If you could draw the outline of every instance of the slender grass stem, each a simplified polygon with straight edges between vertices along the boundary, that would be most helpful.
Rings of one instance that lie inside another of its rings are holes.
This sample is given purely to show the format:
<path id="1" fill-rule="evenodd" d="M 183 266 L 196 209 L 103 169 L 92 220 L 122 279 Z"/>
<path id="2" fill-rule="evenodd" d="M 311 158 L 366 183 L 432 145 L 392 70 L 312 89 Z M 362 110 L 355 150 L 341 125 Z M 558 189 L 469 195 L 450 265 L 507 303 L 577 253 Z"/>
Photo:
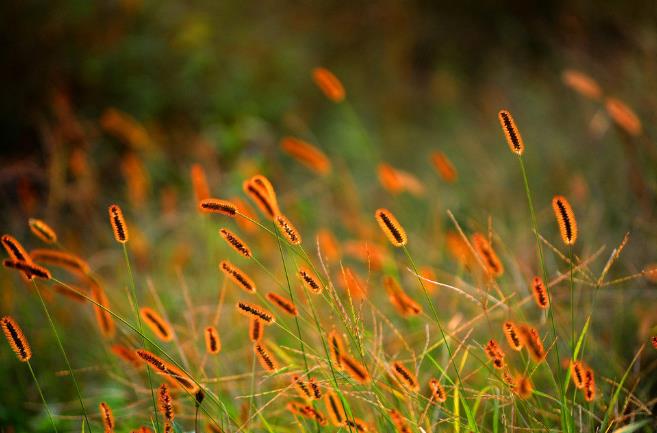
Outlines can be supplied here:
<path id="1" fill-rule="evenodd" d="M 57 433 L 57 428 L 52 415 L 51 411 L 43 393 L 32 366 L 30 361 L 28 359 L 27 364 L 30 372 L 33 379 L 38 392 L 46 410 L 50 421 L 55 433 Z"/>
<path id="2" fill-rule="evenodd" d="M 199 410 L 200 404 L 197 404 L 195 407 L 194 427 L 194 429 L 195 433 L 198 433 L 198 426 L 199 414 Z"/>
<path id="3" fill-rule="evenodd" d="M 535 236 L 540 269 L 544 281 L 549 281 L 547 270 L 545 264 L 544 256 L 541 242 L 538 230 L 537 222 L 533 200 L 524 162 L 522 155 L 518 155 L 518 159 L 521 170 L 526 195 L 529 209 L 532 228 Z M 570 425 L 564 418 L 565 414 L 566 400 L 561 378 L 561 364 L 558 343 L 558 334 L 555 323 L 553 310 L 554 306 L 552 300 L 551 291 L 546 283 L 546 292 L 548 296 L 549 303 L 548 314 L 550 319 L 553 335 L 555 339 L 555 351 L 557 359 L 557 386 L 562 405 L 562 421 L 568 429 L 565 430 L 570 431 Z"/>
<path id="4" fill-rule="evenodd" d="M 105 306 L 100 304 L 94 299 L 90 297 L 86 294 L 67 284 L 55 278 L 51 278 L 56 282 L 66 287 L 70 290 L 102 310 L 106 312 L 129 328 L 148 342 L 151 346 L 155 348 L 161 353 L 173 364 L 184 372 L 195 384 L 200 385 L 187 370 L 154 341 L 149 338 L 124 318 Z M 208 390 L 208 397 L 219 407 L 221 407 L 224 412 L 233 423 L 235 426 L 239 426 L 239 422 L 229 413 L 224 403 Z M 203 412 L 207 415 L 214 424 L 219 427 L 217 422 L 206 410 L 202 408 Z M 195 399 L 195 396 L 188 392 L 191 397 Z"/>
<path id="5" fill-rule="evenodd" d="M 288 292 L 291 300 L 293 304 L 295 303 L 287 269 L 287 266 L 283 249 L 280 237 L 277 237 L 278 248 L 280 253 L 281 261 L 282 262 L 286 279 Z M 301 350 L 303 357 L 306 374 L 309 370 L 308 363 L 305 350 L 305 346 L 304 341 L 302 337 L 298 317 L 296 314 L 294 317 Z"/>
<path id="6" fill-rule="evenodd" d="M 570 264 L 569 271 L 570 302 L 571 318 L 571 352 L 574 357 L 575 349 L 575 316 L 574 311 L 575 307 L 574 296 L 573 266 L 573 257 L 572 246 L 570 246 L 569 249 Z"/>
<path id="7" fill-rule="evenodd" d="M 416 275 L 418 275 L 418 280 L 423 291 L 425 297 L 430 306 L 435 322 L 437 325 L 446 348 L 453 368 L 455 372 L 457 380 L 457 387 L 464 393 L 464 389 L 458 368 L 455 363 L 450 346 L 434 305 L 422 280 L 419 275 L 415 262 L 406 246 L 404 246 L 403 250 L 410 262 Z M 464 398 L 463 403 L 468 419 L 469 428 L 474 428 L 478 433 L 479 429 L 476 423 L 472 418 L 472 414 Z"/>
<path id="8" fill-rule="evenodd" d="M 571 321 L 571 360 L 575 361 L 575 316 L 574 286 L 573 275 L 573 257 L 572 244 L 569 247 L 569 260 L 570 263 L 569 268 L 569 281 L 570 299 Z M 571 409 L 571 420 L 574 420 L 576 400 L 576 389 L 574 389 L 573 394 Z"/>
<path id="9" fill-rule="evenodd" d="M 249 409 L 257 412 L 255 405 L 255 373 L 256 361 L 255 354 L 253 354 L 252 366 L 251 373 L 250 396 Z M 239 428 L 241 430 L 246 427 L 247 427 L 249 422 L 251 418 L 250 415 L 250 410 L 249 415 L 246 419 L 243 426 Z"/>
<path id="10" fill-rule="evenodd" d="M 129 276 L 131 301 L 134 311 L 139 331 L 143 335 L 143 330 L 139 311 L 140 309 L 138 299 L 136 293 L 136 289 L 134 277 L 132 271 L 128 253 L 126 243 L 122 243 L 124 259 Z M 156 425 L 156 433 L 158 433 L 160 429 L 157 414 L 157 407 L 150 366 L 147 363 L 146 368 L 153 409 Z M 142 341 L 145 347 L 146 345 L 146 341 L 142 336 Z"/>
<path id="11" fill-rule="evenodd" d="M 74 373 L 58 332 L 47 307 L 41 294 L 36 281 L 32 280 L 37 294 L 52 331 L 65 362 L 70 375 L 74 384 L 79 402 L 82 409 L 84 418 L 90 432 L 92 432 L 92 428 L 88 418 L 87 411 L 83 401 L 77 379 Z"/>

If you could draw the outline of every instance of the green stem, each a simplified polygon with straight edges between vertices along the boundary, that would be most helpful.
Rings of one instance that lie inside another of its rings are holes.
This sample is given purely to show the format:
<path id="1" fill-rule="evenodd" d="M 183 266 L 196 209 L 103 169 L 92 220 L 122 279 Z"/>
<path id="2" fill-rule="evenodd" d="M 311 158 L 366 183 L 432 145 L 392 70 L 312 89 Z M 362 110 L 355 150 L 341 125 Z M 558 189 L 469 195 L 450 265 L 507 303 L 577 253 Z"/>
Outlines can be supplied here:
<path id="1" fill-rule="evenodd" d="M 32 366 L 28 359 L 27 364 L 30 372 L 34 381 L 39 394 L 44 405 L 51 423 L 55 432 L 57 433 L 57 429 L 51 412 L 41 388 L 38 381 Z"/>
<path id="2" fill-rule="evenodd" d="M 574 292 L 573 269 L 573 259 L 572 244 L 569 248 L 570 267 L 569 278 L 570 293 L 571 313 L 571 352 L 574 358 L 575 346 L 575 320 L 574 309 L 575 305 L 574 300 Z"/>
<path id="3" fill-rule="evenodd" d="M 292 303 L 295 304 L 293 293 L 291 287 L 284 254 L 283 249 L 281 242 L 281 238 L 277 237 L 277 242 L 279 249 L 281 259 L 283 266 L 286 279 L 288 292 Z M 294 317 L 301 350 L 303 357 L 305 370 L 308 375 L 309 370 L 307 358 L 305 350 L 305 345 L 301 333 L 298 317 L 296 314 Z"/>
<path id="4" fill-rule="evenodd" d="M 132 300 L 131 304 L 132 304 L 136 318 L 139 332 L 142 333 L 142 342 L 146 348 L 146 342 L 143 336 L 143 330 L 140 316 L 138 299 L 136 293 L 136 289 L 134 277 L 132 272 L 128 253 L 126 243 L 122 243 L 124 259 L 125 261 L 129 276 L 130 286 L 130 293 Z M 157 414 L 157 407 L 154 389 L 153 386 L 150 366 L 146 363 L 147 376 L 152 399 L 153 412 L 156 424 L 156 433 L 159 433 L 159 422 Z"/>
<path id="5" fill-rule="evenodd" d="M 79 386 L 68 357 L 64 348 L 57 330 L 41 294 L 38 286 L 33 279 L 33 283 L 42 307 L 45 313 L 51 329 L 55 337 L 56 341 L 65 361 L 66 365 L 75 387 L 78 399 L 82 409 L 84 417 L 90 432 L 92 432 L 91 424 L 88 419 L 87 411 L 82 398 Z"/>
<path id="6" fill-rule="evenodd" d="M 153 347 L 155 348 L 174 365 L 182 370 L 196 385 L 201 386 L 186 369 L 154 341 L 150 339 L 124 318 L 105 306 L 100 304 L 94 299 L 90 297 L 86 294 L 67 284 L 55 278 L 51 279 L 57 283 L 65 286 L 70 290 L 86 300 L 98 308 L 106 312 L 126 326 L 135 333 L 140 336 Z M 207 390 L 209 399 L 214 402 L 217 406 L 221 406 L 222 409 L 235 426 L 239 426 L 239 422 L 228 412 L 223 402 L 216 397 L 210 390 Z M 206 409 L 200 408 L 209 418 L 212 423 L 219 427 L 219 425 L 213 417 L 208 413 Z M 196 396 L 187 391 L 188 395 L 195 399 Z"/>
<path id="7" fill-rule="evenodd" d="M 455 363 L 452 352 L 445 333 L 432 300 L 425 287 L 418 271 L 415 263 L 407 247 L 403 245 L 403 250 L 410 262 L 414 272 L 418 276 L 418 280 L 423 291 L 425 297 L 430 306 L 435 322 L 437 325 L 441 334 L 443 341 L 448 352 L 448 355 L 457 378 L 457 386 L 460 390 L 463 396 L 465 396 L 464 389 L 458 368 Z M 478 433 L 479 429 L 476 423 L 472 418 L 472 414 L 465 399 L 463 399 L 463 403 L 468 421 L 469 427 L 475 429 Z"/>
<path id="8" fill-rule="evenodd" d="M 557 359 L 557 387 L 559 392 L 562 405 L 562 420 L 568 429 L 569 424 L 563 420 L 565 412 L 566 398 L 564 391 L 561 385 L 562 381 L 561 378 L 560 357 L 558 345 L 558 335 L 554 319 L 553 304 L 550 290 L 547 286 L 548 277 L 547 270 L 545 266 L 544 258 L 541 241 L 538 232 L 537 221 L 530 187 L 522 155 L 518 155 L 518 159 L 520 166 L 530 214 L 532 228 L 535 235 L 540 268 L 543 279 L 546 283 L 546 292 L 548 296 L 549 303 L 548 314 L 550 318 L 552 330 L 555 341 L 555 351 Z"/>

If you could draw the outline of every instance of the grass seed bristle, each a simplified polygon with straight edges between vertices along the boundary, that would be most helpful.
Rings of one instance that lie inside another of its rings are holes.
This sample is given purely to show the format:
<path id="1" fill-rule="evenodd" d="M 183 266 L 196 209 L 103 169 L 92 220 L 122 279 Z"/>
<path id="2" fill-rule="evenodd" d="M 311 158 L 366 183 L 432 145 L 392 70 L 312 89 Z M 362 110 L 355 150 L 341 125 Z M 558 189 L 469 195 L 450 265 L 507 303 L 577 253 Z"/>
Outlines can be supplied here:
<path id="1" fill-rule="evenodd" d="M 27 262 L 10 259 L 4 259 L 3 262 L 3 266 L 9 268 L 15 269 L 20 271 L 30 279 L 33 277 L 36 277 L 45 280 L 51 280 L 51 274 L 49 270 L 43 267 L 36 264 Z"/>
<path id="2" fill-rule="evenodd" d="M 30 256 L 32 260 L 39 263 L 43 263 L 55 266 L 60 267 L 72 273 L 79 275 L 88 275 L 92 269 L 86 261 L 74 254 L 54 249 L 35 249 L 30 251 Z"/>
<path id="3" fill-rule="evenodd" d="M 552 206 L 559 228 L 563 242 L 567 245 L 574 245 L 577 239 L 578 231 L 577 225 L 574 213 L 570 204 L 565 197 L 558 195 L 552 199 Z"/>
<path id="4" fill-rule="evenodd" d="M 272 219 L 280 212 L 275 197 L 271 196 L 269 191 L 258 184 L 257 184 L 251 179 L 244 181 L 243 186 L 244 191 L 266 217 Z"/>
<path id="5" fill-rule="evenodd" d="M 143 321 L 160 340 L 168 342 L 173 340 L 173 331 L 171 327 L 156 311 L 149 307 L 142 307 L 140 310 L 140 315 Z"/>
<path id="6" fill-rule="evenodd" d="M 502 276 L 504 272 L 504 268 L 499 258 L 486 237 L 480 233 L 475 233 L 472 238 L 474 248 L 482 260 L 489 275 L 494 278 L 498 278 Z"/>
<path id="7" fill-rule="evenodd" d="M 256 293 L 256 286 L 252 279 L 245 273 L 230 262 L 226 260 L 222 260 L 219 265 L 220 270 L 228 277 L 237 285 L 245 291 L 249 293 Z"/>
<path id="8" fill-rule="evenodd" d="M 254 346 L 254 351 L 256 354 L 259 362 L 264 369 L 270 372 L 276 372 L 279 368 L 279 364 L 263 343 L 256 343 Z"/>
<path id="9" fill-rule="evenodd" d="M 383 283 L 384 287 L 393 306 L 403 317 L 407 317 L 419 315 L 422 311 L 422 307 L 405 293 L 397 281 L 392 276 L 384 276 Z"/>
<path id="10" fill-rule="evenodd" d="M 281 148 L 288 154 L 302 164 L 311 170 L 323 176 L 331 171 L 331 163 L 327 156 L 320 150 L 316 147 L 300 139 L 293 137 L 284 137 L 280 143 Z"/>
<path id="11" fill-rule="evenodd" d="M 108 207 L 110 221 L 114 234 L 115 240 L 120 243 L 125 243 L 129 241 L 128 229 L 121 209 L 117 204 L 113 204 Z"/>
<path id="12" fill-rule="evenodd" d="M 237 305 L 238 311 L 244 315 L 248 317 L 257 319 L 261 321 L 265 324 L 271 324 L 275 322 L 275 317 L 272 313 L 258 305 L 252 304 L 243 301 L 239 301 Z"/>
<path id="13" fill-rule="evenodd" d="M 432 399 L 440 403 L 445 402 L 447 398 L 447 394 L 441 383 L 435 378 L 429 381 L 429 385 L 432 395 Z"/>
<path id="14" fill-rule="evenodd" d="M 20 362 L 26 362 L 30 360 L 32 353 L 30 345 L 20 327 L 12 317 L 8 316 L 4 316 L 0 321 L 0 325 L 11 348 L 15 353 Z"/>
<path id="15" fill-rule="evenodd" d="M 505 321 L 502 326 L 505 336 L 509 345 L 512 349 L 516 351 L 520 351 L 523 347 L 523 342 L 521 338 L 519 328 L 514 321 Z"/>
<path id="16" fill-rule="evenodd" d="M 299 245 L 303 242 L 300 233 L 296 228 L 286 216 L 281 214 L 275 216 L 275 221 L 276 225 L 281 233 L 291 245 Z"/>
<path id="17" fill-rule="evenodd" d="M 173 401 L 171 396 L 167 385 L 163 383 L 158 389 L 158 405 L 161 413 L 164 418 L 169 422 L 173 422 L 175 414 L 174 415 Z"/>
<path id="18" fill-rule="evenodd" d="M 391 212 L 386 209 L 380 208 L 375 211 L 375 217 L 381 229 L 388 238 L 392 245 L 396 247 L 406 246 L 408 239 L 405 231 Z"/>
<path id="19" fill-rule="evenodd" d="M 264 327 L 262 321 L 256 318 L 251 318 L 249 324 L 249 339 L 255 343 L 261 341 L 263 336 L 264 331 Z"/>
<path id="20" fill-rule="evenodd" d="M 221 236 L 231 248 L 232 248 L 237 252 L 247 258 L 253 257 L 250 249 L 243 240 L 238 237 L 237 235 L 225 228 L 220 228 L 219 232 Z"/>
<path id="21" fill-rule="evenodd" d="M 330 390 L 325 393 L 324 398 L 325 406 L 327 410 L 331 424 L 337 427 L 344 426 L 347 418 L 347 415 L 344 407 L 339 397 L 333 390 Z"/>
<path id="22" fill-rule="evenodd" d="M 493 364 L 496 369 L 503 369 L 505 365 L 504 359 L 505 355 L 504 353 L 495 339 L 490 339 L 486 345 L 484 349 L 486 354 L 489 359 Z"/>
<path id="23" fill-rule="evenodd" d="M 204 333 L 205 340 L 206 350 L 208 354 L 215 355 L 219 353 L 221 349 L 221 341 L 218 333 L 215 327 L 210 326 L 205 328 Z"/>
<path id="24" fill-rule="evenodd" d="M 198 203 L 206 199 L 210 198 L 210 190 L 205 172 L 201 164 L 196 163 L 191 166 L 190 173 L 191 180 L 195 196 Z"/>
<path id="25" fill-rule="evenodd" d="M 321 67 L 317 67 L 312 70 L 312 77 L 314 82 L 329 100 L 336 103 L 342 102 L 346 98 L 346 93 L 343 85 L 341 82 L 332 72 L 325 68 Z"/>
<path id="26" fill-rule="evenodd" d="M 305 400 L 309 400 L 313 399 L 312 393 L 307 383 L 297 375 L 292 375 L 292 383 L 300 396 Z"/>
<path id="27" fill-rule="evenodd" d="M 114 417 L 111 409 L 107 403 L 101 402 L 99 405 L 99 409 L 104 430 L 104 433 L 113 433 L 115 425 L 114 422 Z"/>
<path id="28" fill-rule="evenodd" d="M 497 114 L 508 144 L 512 152 L 516 153 L 518 155 L 522 155 L 524 151 L 525 147 L 523 140 L 512 116 L 510 112 L 506 110 L 502 110 Z"/>
<path id="29" fill-rule="evenodd" d="M 450 183 L 454 183 L 457 179 L 458 175 L 456 169 L 453 164 L 443 152 L 434 152 L 431 156 L 431 160 L 436 170 L 440 176 L 445 182 Z"/>
<path id="30" fill-rule="evenodd" d="M 226 200 L 219 199 L 215 198 L 207 198 L 199 202 L 199 208 L 202 212 L 209 213 L 214 213 L 223 215 L 233 217 L 237 214 L 237 207 L 233 203 Z"/>
<path id="31" fill-rule="evenodd" d="M 341 357 L 341 364 L 345 371 L 357 382 L 362 384 L 366 384 L 371 382 L 370 376 L 366 368 L 359 362 L 355 359 L 349 355 L 343 354 Z"/>
<path id="32" fill-rule="evenodd" d="M 148 364 L 159 374 L 171 378 L 172 382 L 183 388 L 191 394 L 196 394 L 200 389 L 198 385 L 184 372 L 174 365 L 166 361 L 149 351 L 144 349 L 139 349 L 135 352 L 143 361 Z"/>
<path id="33" fill-rule="evenodd" d="M 311 292 L 315 294 L 320 294 L 322 290 L 322 286 L 320 280 L 316 276 L 311 270 L 304 266 L 299 267 L 298 275 L 303 285 Z"/>
<path id="34" fill-rule="evenodd" d="M 536 303 L 539 308 L 543 309 L 547 309 L 549 306 L 549 299 L 546 286 L 543 281 L 539 276 L 535 276 L 532 281 L 531 286 L 532 292 Z"/>
<path id="35" fill-rule="evenodd" d="M 416 378 L 414 374 L 409 371 L 402 363 L 398 362 L 393 362 L 391 366 L 391 370 L 399 382 L 410 391 L 417 392 L 419 389 L 419 385 Z"/>
<path id="36" fill-rule="evenodd" d="M 394 409 L 388 411 L 392 421 L 395 426 L 397 433 L 412 433 L 412 430 L 401 413 Z"/>
<path id="37" fill-rule="evenodd" d="M 298 312 L 296 307 L 293 302 L 288 299 L 273 292 L 269 292 L 266 296 L 268 300 L 280 308 L 280 309 L 293 316 L 297 316 Z"/>
<path id="38" fill-rule="evenodd" d="M 32 233 L 44 242 L 48 244 L 52 244 L 57 242 L 57 234 L 48 224 L 43 221 L 39 219 L 33 218 L 28 219 L 28 224 Z"/>
<path id="39" fill-rule="evenodd" d="M 328 334 L 328 338 L 329 350 L 334 368 L 338 370 L 342 370 L 342 357 L 345 353 L 344 345 L 340 336 L 337 331 L 333 330 Z"/>
<path id="40" fill-rule="evenodd" d="M 106 338 L 112 338 L 115 333 L 115 325 L 112 315 L 105 309 L 109 309 L 109 300 L 104 290 L 99 286 L 93 286 L 91 292 L 91 298 L 99 305 L 93 304 L 93 307 L 97 323 L 102 334 Z"/>

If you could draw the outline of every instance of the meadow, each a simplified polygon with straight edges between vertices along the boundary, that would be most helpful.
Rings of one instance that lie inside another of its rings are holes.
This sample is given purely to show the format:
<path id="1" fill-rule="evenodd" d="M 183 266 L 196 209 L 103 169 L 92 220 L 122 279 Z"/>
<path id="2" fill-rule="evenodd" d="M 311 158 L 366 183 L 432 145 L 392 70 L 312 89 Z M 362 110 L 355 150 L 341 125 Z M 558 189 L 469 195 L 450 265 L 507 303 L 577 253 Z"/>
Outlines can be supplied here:
<path id="1" fill-rule="evenodd" d="M 128 100 L 132 110 L 112 104 L 109 90 L 93 94 L 95 110 L 66 85 L 48 89 L 46 116 L 33 118 L 45 151 L 31 151 L 41 168 L 11 163 L 17 180 L 4 190 L 0 312 L 4 341 L 0 341 L 0 432 L 422 432 L 648 432 L 657 430 L 657 296 L 655 102 L 650 77 L 655 65 L 637 66 L 628 54 L 617 68 L 636 79 L 632 87 L 610 72 L 566 64 L 534 73 L 508 63 L 475 90 L 445 68 L 433 74 L 428 88 L 435 101 L 408 109 L 384 104 L 387 91 L 395 102 L 415 99 L 410 88 L 369 89 L 355 66 L 334 65 L 285 51 L 296 71 L 258 95 L 237 84 L 262 85 L 262 78 L 244 77 L 254 50 L 237 50 L 231 85 L 214 87 L 189 106 L 180 92 L 151 102 L 140 78 L 106 86 L 120 93 L 137 86 L 145 92 Z M 204 20 L 195 15 L 172 45 L 203 56 Z M 87 64 L 90 76 L 103 75 Z"/>

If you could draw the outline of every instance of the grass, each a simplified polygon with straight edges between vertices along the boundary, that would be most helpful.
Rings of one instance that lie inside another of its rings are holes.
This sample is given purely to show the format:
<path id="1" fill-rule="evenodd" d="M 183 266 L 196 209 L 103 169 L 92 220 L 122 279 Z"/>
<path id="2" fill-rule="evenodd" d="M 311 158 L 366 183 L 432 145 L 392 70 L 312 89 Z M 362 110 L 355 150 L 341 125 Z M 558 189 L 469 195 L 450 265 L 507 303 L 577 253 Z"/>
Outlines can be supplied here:
<path id="1" fill-rule="evenodd" d="M 12 393 L 11 408 L 24 415 L 23 427 L 39 431 L 101 431 L 101 417 L 85 409 L 107 401 L 116 416 L 116 432 L 128 432 L 144 425 L 159 433 L 165 430 L 153 390 L 163 382 L 176 383 L 176 376 L 118 359 L 107 349 L 113 344 L 150 350 L 183 372 L 183 378 L 203 389 L 203 396 L 172 385 L 176 416 L 174 431 L 279 432 L 320 432 L 369 430 L 382 432 L 479 431 L 648 431 L 652 426 L 654 354 L 637 338 L 616 347 L 609 337 L 619 323 L 641 322 L 644 332 L 656 332 L 655 325 L 638 313 L 618 311 L 613 304 L 620 290 L 636 292 L 635 302 L 648 291 L 644 264 L 624 260 L 626 239 L 601 263 L 605 247 L 591 234 L 608 229 L 610 238 L 625 232 L 597 221 L 568 189 L 582 235 L 574 246 L 562 246 L 548 200 L 565 186 L 555 183 L 546 191 L 538 168 L 539 150 L 529 141 L 524 155 L 518 155 L 522 185 L 509 175 L 506 182 L 494 179 L 503 205 L 487 208 L 467 194 L 471 179 L 446 185 L 429 167 L 410 172 L 399 169 L 386 184 L 391 190 L 363 179 L 373 177 L 384 153 L 351 102 L 334 108 L 357 136 L 354 143 L 332 146 L 315 137 L 314 144 L 328 154 L 333 169 L 323 176 L 313 171 L 312 161 L 277 154 L 281 161 L 258 162 L 244 155 L 245 169 L 238 163 L 230 167 L 221 184 L 208 188 L 222 200 L 239 195 L 242 182 L 256 173 L 266 173 L 273 184 L 281 210 L 299 230 L 304 242 L 293 244 L 266 215 L 242 208 L 234 216 L 198 214 L 199 189 L 181 180 L 179 200 L 169 207 L 139 200 L 155 191 L 133 191 L 147 183 L 148 167 L 157 161 L 146 153 L 136 159 L 144 166 L 123 173 L 132 189 L 126 198 L 116 197 L 127 215 L 126 226 L 130 236 L 118 255 L 104 207 L 89 210 L 87 225 L 93 228 L 94 238 L 79 236 L 74 226 L 54 225 L 62 244 L 45 246 L 81 254 L 93 270 L 84 275 L 64 263 L 41 263 L 53 272 L 53 280 L 24 285 L 18 272 L 5 269 L 7 292 L 31 305 L 14 304 L 12 315 L 28 315 L 39 306 L 26 295 L 36 290 L 52 336 L 39 325 L 24 330 L 34 347 L 29 371 L 33 386 L 25 382 Z M 281 366 L 275 372 L 261 368 L 248 337 L 248 320 L 234 308 L 240 299 L 273 311 L 277 322 L 265 327 L 263 344 Z M 339 426 L 322 420 L 328 415 L 324 399 L 302 400 L 289 379 L 295 374 L 337 394 L 348 420 Z M 537 330 L 536 342 L 528 331 L 522 331 L 525 346 L 536 344 L 546 353 L 539 361 L 526 348 L 517 353 L 506 344 L 501 324 L 509 319 Z M 373 210 L 382 207 L 390 209 L 408 235 L 408 245 L 394 247 L 376 224 Z M 347 353 L 367 372 L 367 381 L 333 362 L 326 337 L 334 328 L 343 339 Z M 595 376 L 595 396 L 590 402 L 570 383 L 569 360 L 584 360 Z M 151 306 L 174 327 L 175 339 L 161 342 L 139 317 L 140 306 Z M 422 310 L 402 315 L 383 290 L 383 276 L 393 277 Z M 221 259 L 233 261 L 256 282 L 256 294 L 246 293 L 216 268 Z M 512 158 L 492 115 L 491 133 L 501 172 L 513 172 Z M 255 255 L 244 258 L 224 243 L 216 231 L 224 225 L 247 243 Z M 473 233 L 485 233 L 505 272 L 492 272 L 489 259 L 471 243 Z M 115 337 L 100 337 L 91 307 L 107 311 L 118 327 Z M 550 305 L 546 313 L 535 304 L 529 286 L 534 274 L 544 280 Z M 206 354 L 201 328 L 217 326 L 222 348 L 218 355 Z M 322 293 L 311 293 L 296 276 L 300 265 L 310 268 L 320 280 Z M 495 369 L 482 347 L 493 337 L 504 350 L 504 368 Z M 390 371 L 393 361 L 405 365 L 421 389 L 412 392 Z M 271 291 L 292 300 L 299 314 L 290 316 L 266 298 Z M 315 235 L 321 227 L 330 230 L 341 249 L 337 257 Z M 97 281 L 109 295 L 110 306 L 100 305 L 89 292 L 90 281 Z M 427 384 L 435 378 L 446 388 L 447 402 L 435 401 Z M 354 272 L 365 294 L 356 293 L 344 282 L 347 269 Z M 76 303 L 51 288 L 61 283 L 84 300 Z M 53 351 L 64 358 L 67 372 L 52 369 Z M 2 368 L 12 369 L 9 351 L 1 350 Z M 604 319 L 617 312 L 631 317 L 618 323 Z M 353 146 L 345 155 L 359 154 L 357 161 L 343 157 L 340 146 Z M 302 402 L 306 409 L 292 413 L 286 404 Z M 72 381 L 74 392 L 59 385 L 62 376 Z M 49 416 L 50 425 L 34 422 L 43 411 Z M 21 242 L 45 247 L 26 233 Z M 448 206 L 454 197 L 462 197 L 464 205 Z M 35 388 L 43 404 L 30 402 Z M 366 175 L 352 169 L 360 163 Z M 525 194 L 526 207 L 516 198 Z M 453 149 L 454 159 L 466 160 Z"/>

